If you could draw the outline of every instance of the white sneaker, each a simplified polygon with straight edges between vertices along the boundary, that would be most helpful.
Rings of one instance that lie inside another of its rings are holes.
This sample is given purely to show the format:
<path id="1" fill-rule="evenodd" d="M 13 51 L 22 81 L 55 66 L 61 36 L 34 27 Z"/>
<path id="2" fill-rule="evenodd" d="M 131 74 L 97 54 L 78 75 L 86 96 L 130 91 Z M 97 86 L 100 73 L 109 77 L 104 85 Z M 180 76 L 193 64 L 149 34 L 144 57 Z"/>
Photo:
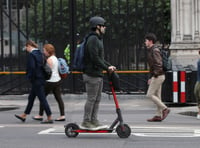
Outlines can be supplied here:
<path id="1" fill-rule="evenodd" d="M 197 119 L 200 120 L 200 114 L 197 114 Z"/>

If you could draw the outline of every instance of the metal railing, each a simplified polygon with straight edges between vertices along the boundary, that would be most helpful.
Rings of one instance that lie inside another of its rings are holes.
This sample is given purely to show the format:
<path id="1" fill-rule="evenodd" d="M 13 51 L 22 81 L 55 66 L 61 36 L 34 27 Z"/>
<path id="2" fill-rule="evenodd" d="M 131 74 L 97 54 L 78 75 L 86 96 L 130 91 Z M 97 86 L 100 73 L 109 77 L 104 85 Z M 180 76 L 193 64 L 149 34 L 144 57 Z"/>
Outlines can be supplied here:
<path id="1" fill-rule="evenodd" d="M 18 74 L 12 72 L 25 71 L 26 64 L 26 57 L 27 53 L 22 50 L 27 39 L 31 39 L 37 42 L 41 46 L 45 43 L 52 43 L 56 48 L 56 55 L 59 57 L 64 57 L 64 50 L 67 45 L 70 44 L 70 48 L 71 60 L 73 60 L 73 55 L 76 45 L 77 39 L 82 39 L 89 30 L 89 18 L 95 15 L 99 15 L 105 18 L 107 29 L 104 37 L 105 53 L 105 59 L 114 65 L 120 70 L 128 70 L 132 71 L 143 70 L 148 70 L 146 59 L 146 51 L 144 45 L 144 35 L 148 32 L 154 32 L 158 37 L 161 44 L 169 44 L 170 40 L 170 0 L 161 0 L 159 1 L 151 0 L 82 0 L 1 0 L 0 3 L 0 57 L 0 72 L 8 72 L 8 74 L 1 73 L 0 78 L 4 83 L 0 83 L 0 94 L 19 93 L 23 93 L 27 91 L 29 86 L 24 75 Z M 146 80 L 146 73 L 134 74 L 128 74 L 120 74 L 123 78 L 122 83 L 126 91 L 136 91 L 147 87 L 147 84 L 143 82 Z M 63 91 L 69 93 L 79 92 L 85 89 L 81 83 L 81 74 L 71 74 L 67 79 L 63 81 Z M 76 36 L 78 32 L 81 36 Z"/>

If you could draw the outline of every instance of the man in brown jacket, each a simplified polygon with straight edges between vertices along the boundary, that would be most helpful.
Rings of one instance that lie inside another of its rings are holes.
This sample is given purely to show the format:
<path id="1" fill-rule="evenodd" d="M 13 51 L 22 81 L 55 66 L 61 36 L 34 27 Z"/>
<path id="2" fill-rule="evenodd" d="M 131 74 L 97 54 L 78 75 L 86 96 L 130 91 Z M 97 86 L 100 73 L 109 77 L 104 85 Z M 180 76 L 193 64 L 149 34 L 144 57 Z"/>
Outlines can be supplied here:
<path id="1" fill-rule="evenodd" d="M 155 34 L 151 33 L 147 33 L 145 37 L 145 44 L 147 48 L 148 54 L 148 62 L 150 70 L 151 77 L 150 78 L 148 81 L 149 87 L 147 93 L 147 97 L 151 99 L 156 105 L 157 106 L 157 110 L 156 114 L 153 118 L 149 119 L 146 120 L 149 122 L 160 122 L 166 118 L 170 111 L 164 103 L 162 102 L 161 97 L 162 83 L 163 83 L 165 79 L 165 75 L 163 69 L 162 62 L 162 58 L 160 53 L 160 49 L 155 46 L 156 38 Z"/>

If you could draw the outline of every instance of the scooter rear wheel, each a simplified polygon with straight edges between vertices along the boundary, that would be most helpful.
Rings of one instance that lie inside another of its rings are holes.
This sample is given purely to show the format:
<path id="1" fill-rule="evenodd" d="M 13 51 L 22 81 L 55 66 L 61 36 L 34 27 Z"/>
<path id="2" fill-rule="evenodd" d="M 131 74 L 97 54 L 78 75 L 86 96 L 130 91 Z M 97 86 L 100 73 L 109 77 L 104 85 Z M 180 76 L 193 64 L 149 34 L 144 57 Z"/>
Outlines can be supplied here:
<path id="1" fill-rule="evenodd" d="M 127 124 L 122 124 L 124 125 L 118 125 L 116 129 L 116 131 L 119 137 L 122 138 L 128 138 L 129 137 L 131 133 L 131 129 L 130 128 Z"/>
<path id="2" fill-rule="evenodd" d="M 77 124 L 73 123 L 70 123 L 66 125 L 65 128 L 65 132 L 66 136 L 70 137 L 69 138 L 73 137 L 77 137 L 79 133 L 74 131 L 79 129 L 79 126 Z"/>

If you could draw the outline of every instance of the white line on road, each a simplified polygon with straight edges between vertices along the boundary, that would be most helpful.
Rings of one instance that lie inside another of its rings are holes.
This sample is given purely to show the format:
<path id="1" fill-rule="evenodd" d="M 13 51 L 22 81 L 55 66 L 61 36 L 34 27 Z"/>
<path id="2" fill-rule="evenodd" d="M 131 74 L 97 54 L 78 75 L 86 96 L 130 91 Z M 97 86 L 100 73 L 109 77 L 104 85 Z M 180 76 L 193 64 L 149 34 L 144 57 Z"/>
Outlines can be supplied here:
<path id="1" fill-rule="evenodd" d="M 153 127 L 133 126 L 131 127 L 132 133 L 130 134 L 134 136 L 145 137 L 180 137 L 200 137 L 200 129 L 193 129 L 189 130 L 184 127 L 178 127 L 180 128 L 174 127 Z M 42 131 L 37 134 L 45 134 L 60 135 L 64 135 L 65 133 L 64 128 L 58 127 L 53 127 L 55 128 L 50 128 Z M 105 135 L 107 133 L 81 133 L 82 135 L 95 134 Z M 116 134 L 115 129 L 114 132 L 108 134 Z"/>
<path id="2" fill-rule="evenodd" d="M 51 134 L 53 131 L 53 134 L 56 129 L 57 128 L 55 128 L 50 128 L 46 130 L 44 130 L 39 132 L 38 134 Z"/>
<path id="3" fill-rule="evenodd" d="M 200 134 L 190 133 L 133 133 L 131 134 L 136 136 L 143 137 L 162 137 L 163 139 L 163 137 L 167 138 L 165 137 L 170 138 L 170 137 L 173 138 L 177 137 L 175 138 L 182 137 L 200 137 Z"/>

